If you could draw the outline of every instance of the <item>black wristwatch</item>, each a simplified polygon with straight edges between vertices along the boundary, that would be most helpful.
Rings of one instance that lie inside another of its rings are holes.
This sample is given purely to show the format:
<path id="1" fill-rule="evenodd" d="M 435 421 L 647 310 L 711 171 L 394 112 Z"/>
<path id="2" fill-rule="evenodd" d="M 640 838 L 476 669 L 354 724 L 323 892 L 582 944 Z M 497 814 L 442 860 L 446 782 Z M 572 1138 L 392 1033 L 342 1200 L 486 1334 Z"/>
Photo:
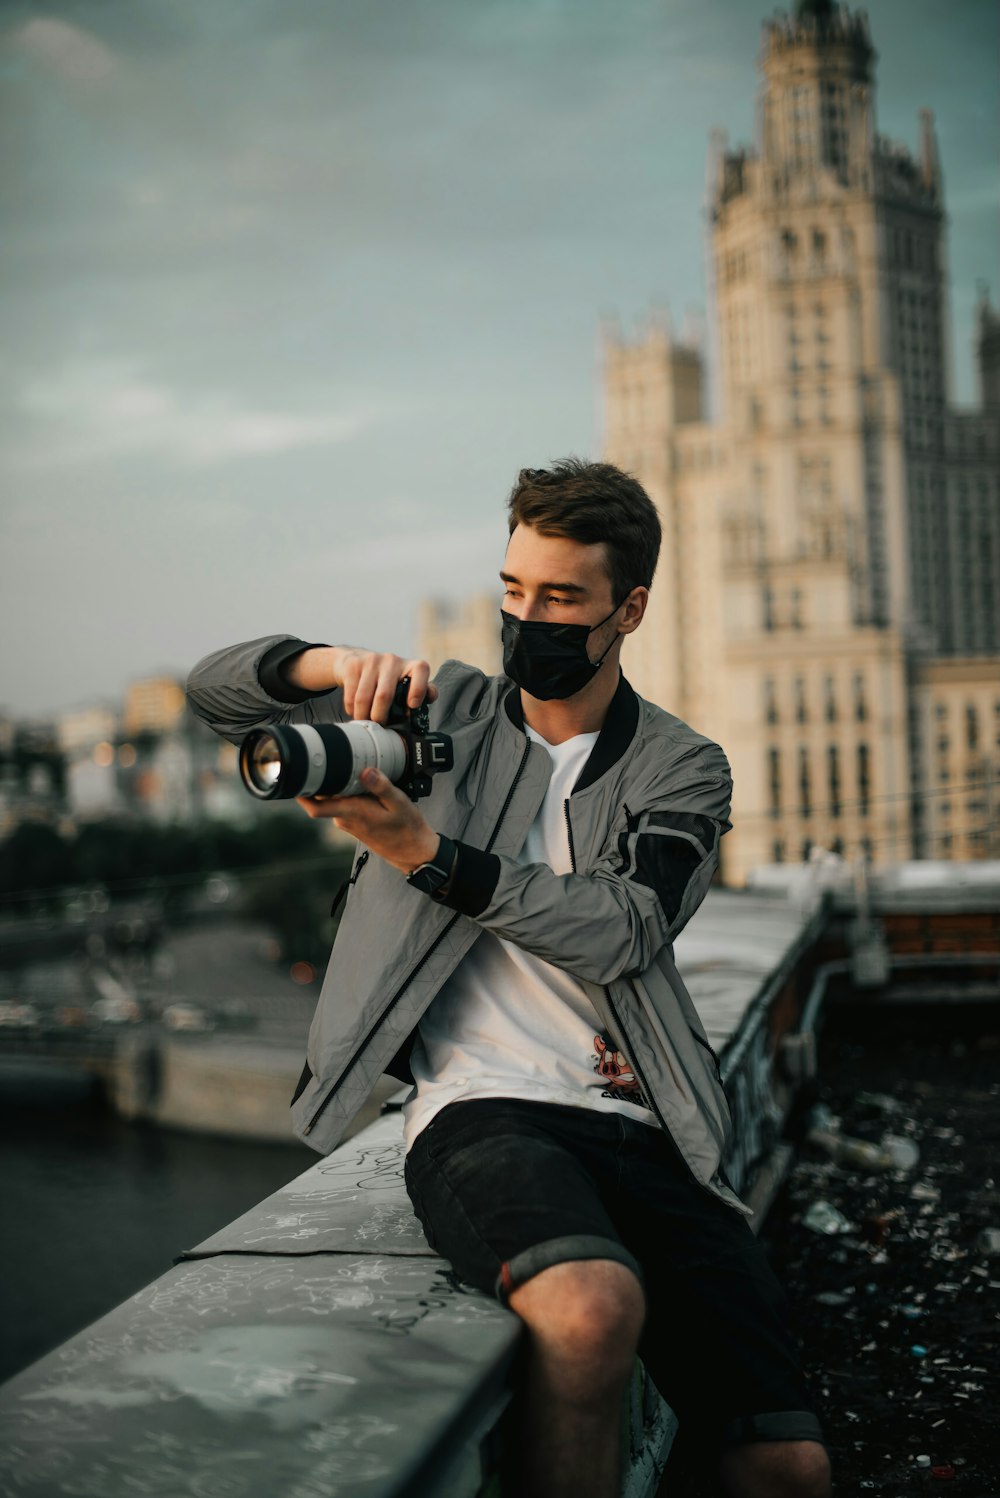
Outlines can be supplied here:
<path id="1" fill-rule="evenodd" d="M 421 865 L 407 876 L 407 883 L 425 893 L 433 896 L 446 884 L 451 877 L 457 856 L 457 846 L 449 839 L 441 834 L 437 850 L 432 860 Z"/>

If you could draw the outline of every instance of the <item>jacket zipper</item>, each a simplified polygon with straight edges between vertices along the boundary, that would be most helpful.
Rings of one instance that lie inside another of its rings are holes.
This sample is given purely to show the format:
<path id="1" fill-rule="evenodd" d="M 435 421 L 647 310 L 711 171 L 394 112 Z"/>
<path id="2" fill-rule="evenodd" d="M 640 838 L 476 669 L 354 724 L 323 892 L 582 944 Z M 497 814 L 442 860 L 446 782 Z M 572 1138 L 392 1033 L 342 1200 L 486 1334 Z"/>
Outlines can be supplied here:
<path id="1" fill-rule="evenodd" d="M 648 1100 L 651 1110 L 659 1121 L 663 1134 L 676 1155 L 690 1175 L 695 1184 L 717 1200 L 721 1199 L 711 1187 L 700 1181 L 694 1173 L 673 1137 L 660 1111 L 656 1106 L 654 1094 L 632 1056 L 631 1061 L 633 1070 L 644 1096 Z M 569 842 L 572 869 L 575 874 L 577 870 L 571 823 L 569 798 L 563 804 Z M 612 999 L 608 985 L 603 985 L 607 1002 L 615 1021 L 619 1034 L 624 1036 L 625 1029 Z"/>
<path id="2" fill-rule="evenodd" d="M 568 798 L 564 800 L 564 812 L 566 823 L 571 864 L 573 872 L 577 872 L 573 835 L 570 816 L 570 803 Z"/>
<path id="3" fill-rule="evenodd" d="M 339 1085 L 344 1079 L 403 994 L 463 913 L 458 911 L 434 940 L 380 1014 L 317 1109 L 302 1129 L 303 1136 L 310 1133 Z M 520 779 L 530 751 L 530 741 L 526 738 L 521 760 L 496 823 L 484 851 L 490 852 L 501 827 Z"/>
<path id="4" fill-rule="evenodd" d="M 720 1062 L 717 1054 L 711 1046 L 697 1032 L 689 1023 L 688 1027 L 693 1037 L 701 1046 L 707 1050 L 712 1057 L 720 1083 L 722 1082 L 721 1069 Z"/>

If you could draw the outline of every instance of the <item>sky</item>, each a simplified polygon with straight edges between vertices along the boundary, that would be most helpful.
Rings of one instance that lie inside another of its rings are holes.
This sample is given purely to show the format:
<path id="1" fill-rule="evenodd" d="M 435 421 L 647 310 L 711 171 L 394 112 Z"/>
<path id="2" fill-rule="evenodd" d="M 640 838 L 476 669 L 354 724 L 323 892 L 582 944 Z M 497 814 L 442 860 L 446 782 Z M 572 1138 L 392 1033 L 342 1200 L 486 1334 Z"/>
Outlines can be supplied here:
<path id="1" fill-rule="evenodd" d="M 723 125 L 734 143 L 752 140 L 762 6 L 726 0 L 162 0 L 87 0 L 35 5 L 0 0 L 0 627 L 4 640 L 0 710 L 25 718 L 120 696 L 128 679 L 165 671 L 183 675 L 208 650 L 274 632 L 407 654 L 416 649 L 416 605 L 426 596 L 455 600 L 495 586 L 506 540 L 505 498 L 519 468 L 601 451 L 600 325 L 610 315 L 630 329 L 652 306 L 669 308 L 676 325 L 705 304 L 704 186 L 708 131 Z M 971 342 L 977 279 L 998 288 L 997 15 L 995 0 L 873 0 L 867 9 L 878 57 L 878 129 L 916 148 L 918 107 L 934 108 L 947 187 L 956 399 L 975 399 Z"/>

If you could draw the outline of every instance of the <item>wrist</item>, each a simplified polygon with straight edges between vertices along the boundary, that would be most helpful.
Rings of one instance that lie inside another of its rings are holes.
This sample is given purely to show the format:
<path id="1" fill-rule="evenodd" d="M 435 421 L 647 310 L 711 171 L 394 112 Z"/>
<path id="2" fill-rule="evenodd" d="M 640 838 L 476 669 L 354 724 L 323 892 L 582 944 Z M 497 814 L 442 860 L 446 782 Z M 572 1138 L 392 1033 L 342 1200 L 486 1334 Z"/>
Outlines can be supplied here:
<path id="1" fill-rule="evenodd" d="M 408 877 L 425 864 L 438 862 L 438 852 L 443 852 L 442 845 L 445 840 L 432 829 L 428 828 L 427 836 L 422 838 L 411 854 L 403 871 Z"/>
<path id="2" fill-rule="evenodd" d="M 340 648 L 322 645 L 306 649 L 287 664 L 286 671 L 291 683 L 303 690 L 316 692 L 330 691 L 341 685 L 337 667 Z"/>
<path id="3" fill-rule="evenodd" d="M 294 637 L 287 637 L 280 640 L 263 654 L 258 665 L 258 680 L 261 687 L 274 701 L 294 706 L 332 690 L 329 682 L 309 669 L 302 675 L 300 664 L 307 656 L 321 656 L 331 648 L 319 642 L 306 642 Z"/>

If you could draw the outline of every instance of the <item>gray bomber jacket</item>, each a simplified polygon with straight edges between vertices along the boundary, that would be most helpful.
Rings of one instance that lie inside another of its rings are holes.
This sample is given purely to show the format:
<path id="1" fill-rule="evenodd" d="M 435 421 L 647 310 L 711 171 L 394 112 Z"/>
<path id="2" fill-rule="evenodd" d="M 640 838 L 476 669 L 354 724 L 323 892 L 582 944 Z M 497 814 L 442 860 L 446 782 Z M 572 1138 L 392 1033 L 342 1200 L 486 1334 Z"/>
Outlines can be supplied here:
<path id="1" fill-rule="evenodd" d="M 453 736 L 455 771 L 438 775 L 422 810 L 433 828 L 458 843 L 458 859 L 446 899 L 433 898 L 409 886 L 401 873 L 377 857 L 358 860 L 310 1032 L 306 1065 L 291 1104 L 294 1131 L 322 1154 L 334 1149 L 383 1072 L 408 1078 L 406 1059 L 419 1018 L 484 928 L 575 975 L 628 1061 L 665 1131 L 697 1182 L 747 1217 L 753 1214 L 718 1173 L 731 1128 L 731 1117 L 715 1054 L 673 959 L 673 943 L 707 892 L 729 821 L 732 775 L 723 749 L 665 710 L 644 701 L 622 677 L 597 742 L 564 807 L 575 873 L 559 875 L 546 865 L 516 861 L 551 777 L 551 760 L 524 732 L 519 691 L 504 674 L 490 677 L 463 663 L 448 660 L 433 679 L 440 695 L 430 710 L 431 728 Z M 307 695 L 286 682 L 280 667 L 308 644 L 292 636 L 274 635 L 214 652 L 192 669 L 187 688 L 191 709 L 215 731 L 237 744 L 252 728 L 270 723 L 346 722 L 341 690 Z"/>

